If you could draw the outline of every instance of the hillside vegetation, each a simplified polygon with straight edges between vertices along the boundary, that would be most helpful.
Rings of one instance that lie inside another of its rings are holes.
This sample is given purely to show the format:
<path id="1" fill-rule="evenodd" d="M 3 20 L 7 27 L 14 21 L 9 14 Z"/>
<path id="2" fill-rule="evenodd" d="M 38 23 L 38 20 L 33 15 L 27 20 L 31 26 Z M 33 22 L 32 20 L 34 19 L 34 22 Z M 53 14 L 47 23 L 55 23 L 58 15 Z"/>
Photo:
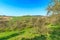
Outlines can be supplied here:
<path id="1" fill-rule="evenodd" d="M 51 16 L 53 15 L 49 16 L 45 17 L 47 16 L 20 16 L 14 17 L 12 16 L 8 18 L 8 15 L 7 17 L 9 20 L 4 19 L 7 21 L 3 21 L 2 17 L 3 18 L 6 16 L 0 17 L 1 18 L 0 21 L 1 19 L 0 24 L 0 39 L 3 40 L 60 40 L 60 17 L 59 19 L 60 15 L 60 14 L 56 14 L 56 15 Z M 12 19 L 11 20 L 11 18 L 12 18 Z"/>

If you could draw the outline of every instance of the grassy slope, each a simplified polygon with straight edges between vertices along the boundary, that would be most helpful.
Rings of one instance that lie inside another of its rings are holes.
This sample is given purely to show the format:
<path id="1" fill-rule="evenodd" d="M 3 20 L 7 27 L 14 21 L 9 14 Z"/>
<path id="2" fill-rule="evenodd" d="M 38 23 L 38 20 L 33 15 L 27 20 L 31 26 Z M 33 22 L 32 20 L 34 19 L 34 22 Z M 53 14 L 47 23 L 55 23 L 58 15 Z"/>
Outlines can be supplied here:
<path id="1" fill-rule="evenodd" d="M 30 31 L 33 31 L 33 28 L 27 28 L 21 31 L 26 31 L 21 35 L 19 35 L 9 39 L 7 40 L 21 40 L 23 38 L 34 38 L 35 36 L 39 36 L 39 34 L 35 34 L 32 32 Z"/>
<path id="2" fill-rule="evenodd" d="M 39 34 L 34 34 L 33 31 L 36 31 L 33 28 L 26 28 L 24 30 L 20 31 L 3 32 L 3 33 L 0 33 L 0 39 L 4 40 L 5 38 L 6 40 L 21 40 L 22 38 L 29 38 L 30 39 L 30 38 L 34 38 L 35 36 L 40 36 Z M 19 19 L 19 20 L 24 20 L 24 19 L 31 18 L 31 17 L 19 17 L 17 18 L 17 17 L 13 17 L 13 20 L 18 20 Z M 58 26 L 51 26 L 51 24 L 47 26 L 49 26 L 49 28 L 52 28 L 53 27 L 53 28 Z M 58 32 L 58 34 L 55 34 L 55 35 L 58 35 L 60 32 Z M 18 35 L 15 35 L 15 34 L 18 34 Z M 14 34 L 15 36 L 13 36 Z M 55 37 L 54 35 L 53 36 Z M 21 32 L 23 32 L 21 33 Z M 10 37 L 8 38 L 8 37 Z M 56 40 L 58 40 L 56 39 Z M 53 34 L 54 34 L 54 33 Z M 52 35 L 52 34 L 51 34 Z M 59 36 L 60 37 L 60 36 Z M 52 38 L 53 38 L 53 37 Z M 7 39 L 6 39 L 7 38 Z M 52 39 L 51 40 L 52 40 Z"/>
<path id="3" fill-rule="evenodd" d="M 16 31 L 6 32 L 0 33 L 0 39 L 6 40 L 4 39 L 9 40 L 21 40 L 23 38 L 34 38 L 35 36 L 39 36 L 39 34 L 34 34 L 33 31 L 34 31 L 33 28 L 27 28 L 21 31 Z M 12 37 L 11 35 L 17 34 L 15 33 L 19 33 L 20 34 Z M 23 33 L 24 34 L 21 33 L 22 31 Z M 10 37 L 10 38 L 7 37 L 11 36 Z M 31 31 L 32 31 L 32 32 L 31 33 Z"/>
<path id="4" fill-rule="evenodd" d="M 20 34 L 19 33 L 18 31 L 12 31 L 10 32 L 4 32 L 0 33 L 0 40 L 4 40 L 15 36 Z"/>

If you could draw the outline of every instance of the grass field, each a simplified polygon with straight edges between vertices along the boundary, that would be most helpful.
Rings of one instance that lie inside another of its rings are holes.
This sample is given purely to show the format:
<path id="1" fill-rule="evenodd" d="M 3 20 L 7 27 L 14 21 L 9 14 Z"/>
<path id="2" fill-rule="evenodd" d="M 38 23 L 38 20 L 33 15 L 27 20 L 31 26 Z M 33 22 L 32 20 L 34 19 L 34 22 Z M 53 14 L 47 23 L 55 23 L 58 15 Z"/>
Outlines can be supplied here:
<path id="1" fill-rule="evenodd" d="M 46 34 L 44 34 L 44 31 L 46 31 L 46 30 L 42 31 L 43 32 L 43 34 L 38 33 L 40 32 L 40 30 L 37 31 L 37 28 L 39 28 L 40 29 L 40 20 L 38 20 L 38 23 L 36 23 L 37 17 L 31 17 L 31 16 L 23 16 L 23 17 L 12 17 L 13 19 L 8 22 L 3 22 L 3 23 L 1 23 L 3 25 L 4 24 L 4 26 L 3 27 L 1 27 L 2 29 L 0 29 L 0 31 L 2 31 L 2 32 L 0 32 L 0 40 L 60 40 L 60 25 L 58 24 L 58 25 L 48 24 L 47 26 L 48 26 L 49 29 L 52 31 L 49 31 L 49 34 L 46 35 Z M 46 26 L 42 27 L 42 29 Z M 39 19 L 41 18 L 38 17 Z M 32 18 L 32 20 L 30 20 Z M 37 27 L 36 24 L 37 24 Z M 43 21 L 41 20 L 41 21 Z M 42 23 L 42 22 L 41 22 Z M 43 22 L 44 23 L 44 22 Z M 39 24 L 39 25 L 38 25 Z M 20 30 L 21 29 L 21 30 Z"/>

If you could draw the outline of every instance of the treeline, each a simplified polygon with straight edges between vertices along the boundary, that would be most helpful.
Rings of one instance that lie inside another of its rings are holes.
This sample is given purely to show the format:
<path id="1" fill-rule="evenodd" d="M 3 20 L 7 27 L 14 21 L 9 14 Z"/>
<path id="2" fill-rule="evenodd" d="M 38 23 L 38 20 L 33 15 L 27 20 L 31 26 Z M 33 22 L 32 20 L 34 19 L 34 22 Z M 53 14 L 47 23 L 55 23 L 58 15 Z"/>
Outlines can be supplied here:
<path id="1" fill-rule="evenodd" d="M 33 16 L 32 17 L 26 16 L 26 17 L 20 17 L 20 18 L 19 17 L 16 17 L 17 19 L 14 18 L 13 16 L 12 19 L 8 21 L 6 20 L 6 21 L 2 21 L 2 19 L 0 19 L 1 21 L 0 21 L 0 33 L 1 31 L 8 31 L 9 30 L 9 31 L 20 30 L 27 27 L 33 28 L 32 27 L 37 27 L 40 26 L 41 17 L 33 17 Z M 19 20 L 19 19 L 22 19 L 22 20 Z M 22 18 L 23 18 L 23 19 Z"/>
<path id="2" fill-rule="evenodd" d="M 3 31 L 9 31 L 7 30 L 12 31 L 17 30 L 21 30 L 27 27 L 28 28 L 36 28 L 40 30 L 37 30 L 41 32 L 45 31 L 43 32 L 47 31 L 48 26 L 47 28 L 47 26 L 51 24 L 54 25 L 60 25 L 59 21 L 60 23 L 59 19 L 60 20 L 59 16 L 60 18 L 60 15 L 58 13 L 57 15 L 51 16 L 45 17 L 47 16 L 40 16 L 38 17 L 34 16 L 36 17 L 30 16 L 32 17 L 27 16 L 23 17 L 23 16 L 19 18 L 20 17 L 15 17 L 18 19 L 16 20 L 13 16 L 11 20 L 7 21 L 0 21 L 0 32 Z M 23 18 L 23 19 L 22 20 L 22 18 Z M 0 20 L 1 20 L 1 19 L 0 18 Z M 20 19 L 21 19 L 21 20 L 20 21 Z"/>

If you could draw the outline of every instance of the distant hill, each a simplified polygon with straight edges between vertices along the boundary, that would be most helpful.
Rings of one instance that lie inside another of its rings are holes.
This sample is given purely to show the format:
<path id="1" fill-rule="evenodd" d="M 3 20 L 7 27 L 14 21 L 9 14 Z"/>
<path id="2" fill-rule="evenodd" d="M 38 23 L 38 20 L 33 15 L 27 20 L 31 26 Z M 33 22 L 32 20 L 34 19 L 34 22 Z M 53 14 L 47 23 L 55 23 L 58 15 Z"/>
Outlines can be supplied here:
<path id="1" fill-rule="evenodd" d="M 8 16 L 2 16 L 1 14 L 0 19 L 0 21 L 8 21 L 12 19 L 12 17 Z"/>

